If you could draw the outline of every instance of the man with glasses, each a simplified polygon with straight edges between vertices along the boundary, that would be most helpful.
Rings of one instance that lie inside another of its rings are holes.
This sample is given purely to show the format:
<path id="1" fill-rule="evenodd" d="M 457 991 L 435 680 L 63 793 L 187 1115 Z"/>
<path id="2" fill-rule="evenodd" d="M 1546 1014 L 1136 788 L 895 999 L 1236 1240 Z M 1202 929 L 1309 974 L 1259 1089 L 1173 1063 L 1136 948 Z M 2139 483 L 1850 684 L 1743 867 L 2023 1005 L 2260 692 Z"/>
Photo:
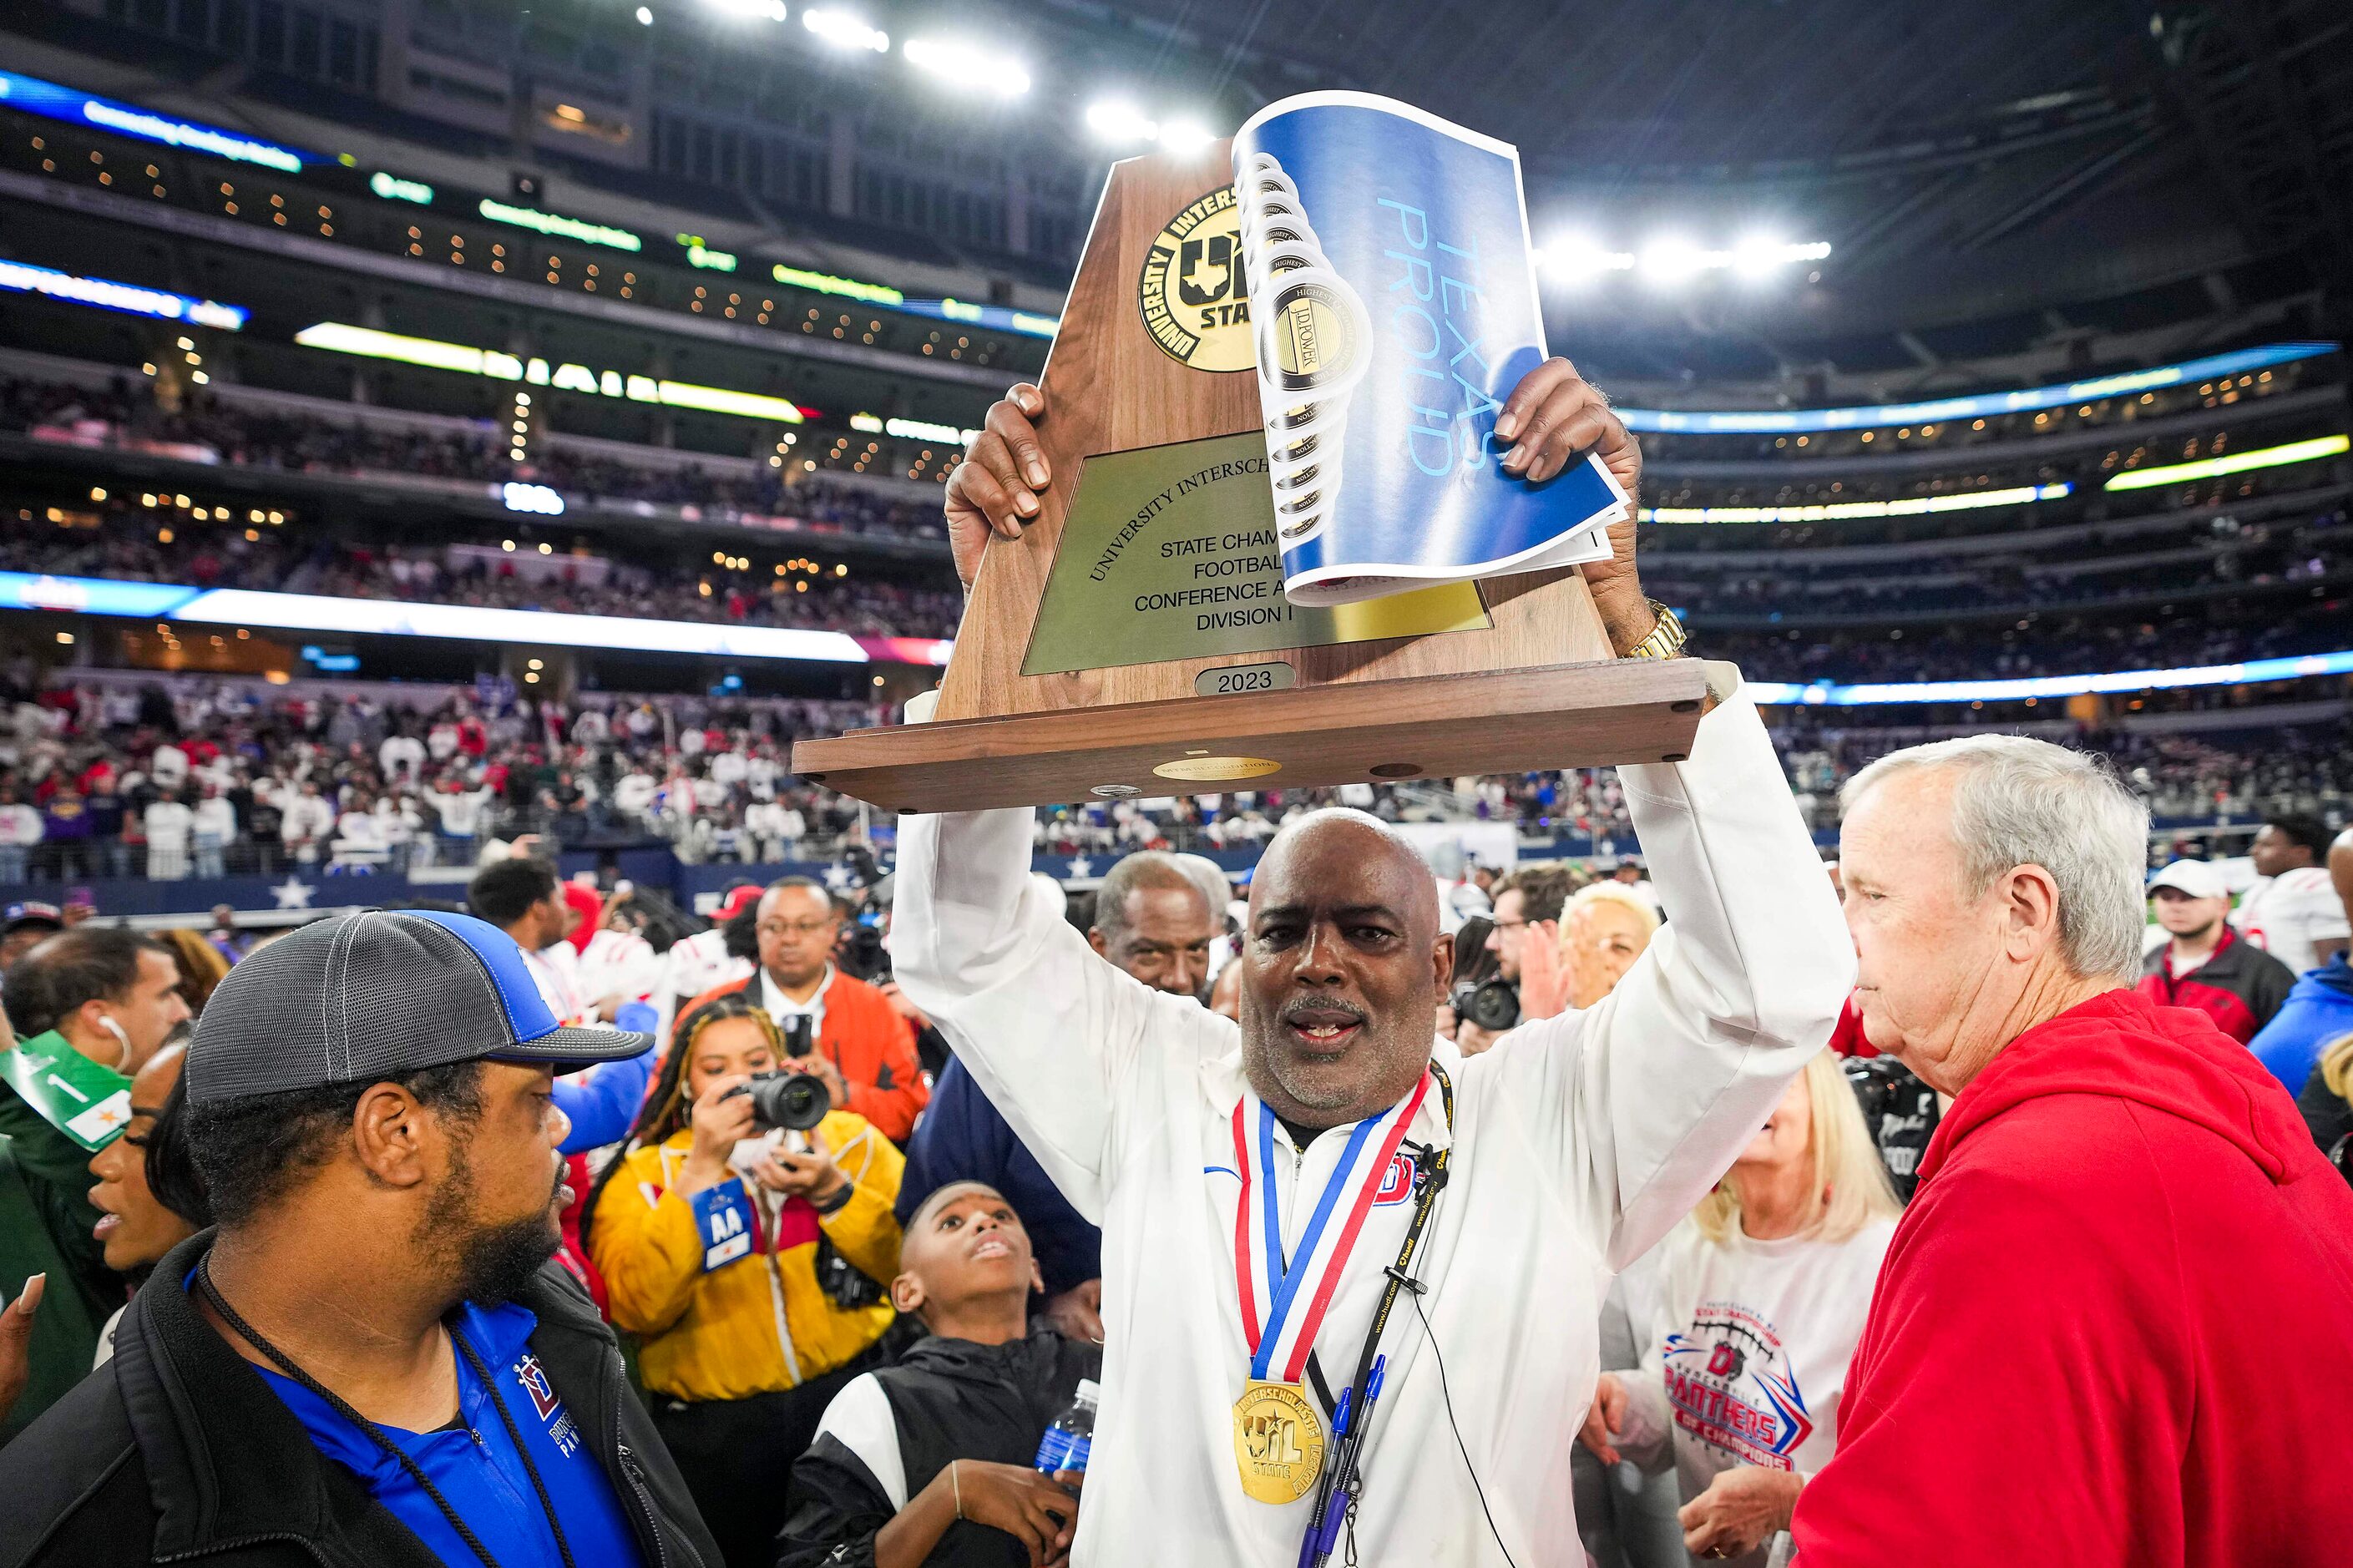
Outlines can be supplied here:
<path id="1" fill-rule="evenodd" d="M 832 960 L 839 932 L 839 920 L 825 887 L 810 879 L 790 878 L 773 883 L 762 896 L 755 914 L 758 967 L 753 976 L 713 988 L 697 998 L 681 1015 L 720 994 L 744 990 L 758 999 L 789 1041 L 807 1041 L 807 1049 L 786 1062 L 789 1069 L 810 1072 L 825 1081 L 835 1105 L 856 1112 L 894 1142 L 904 1144 L 930 1095 L 915 1051 L 914 1029 L 877 987 L 839 971 Z"/>

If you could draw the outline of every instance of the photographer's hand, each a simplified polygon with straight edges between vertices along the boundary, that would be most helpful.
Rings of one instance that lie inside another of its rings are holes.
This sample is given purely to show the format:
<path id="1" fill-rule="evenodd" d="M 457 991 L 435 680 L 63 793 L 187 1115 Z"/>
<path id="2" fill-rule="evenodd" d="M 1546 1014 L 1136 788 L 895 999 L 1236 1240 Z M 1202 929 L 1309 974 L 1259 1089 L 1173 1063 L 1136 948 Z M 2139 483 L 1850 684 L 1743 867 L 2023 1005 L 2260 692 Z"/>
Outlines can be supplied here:
<path id="1" fill-rule="evenodd" d="M 821 1055 L 813 1054 L 807 1057 L 787 1058 L 785 1065 L 790 1070 L 807 1073 L 816 1077 L 825 1085 L 833 1110 L 843 1110 L 849 1107 L 849 1090 L 840 1071 L 831 1059 Z"/>
<path id="2" fill-rule="evenodd" d="M 750 1081 L 745 1075 L 725 1075 L 711 1081 L 694 1104 L 690 1120 L 693 1136 L 691 1150 L 674 1189 L 681 1197 L 717 1185 L 731 1178 L 729 1161 L 736 1142 L 754 1135 L 753 1102 L 748 1095 L 727 1098 L 730 1092 Z"/>
<path id="3" fill-rule="evenodd" d="M 801 1196 L 821 1205 L 849 1186 L 849 1179 L 833 1160 L 818 1131 L 812 1129 L 807 1135 L 810 1147 L 805 1153 L 780 1150 L 754 1169 L 754 1175 L 760 1184 L 773 1191 Z"/>
<path id="4" fill-rule="evenodd" d="M 1569 979 L 1560 960 L 1558 921 L 1529 921 L 1521 945 L 1519 994 L 1522 1021 L 1533 1021 L 1555 1016 L 1567 1009 Z"/>

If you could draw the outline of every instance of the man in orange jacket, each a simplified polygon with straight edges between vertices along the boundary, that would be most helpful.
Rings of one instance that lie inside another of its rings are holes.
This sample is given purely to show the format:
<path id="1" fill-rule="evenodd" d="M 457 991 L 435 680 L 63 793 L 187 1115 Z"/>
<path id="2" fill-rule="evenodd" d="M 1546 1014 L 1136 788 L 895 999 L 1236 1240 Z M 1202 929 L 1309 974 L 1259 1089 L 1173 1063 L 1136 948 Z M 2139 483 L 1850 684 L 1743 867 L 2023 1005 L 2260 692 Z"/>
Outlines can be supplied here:
<path id="1" fill-rule="evenodd" d="M 839 931 L 839 921 L 827 889 L 809 878 L 788 878 L 772 884 L 762 896 L 755 919 L 759 965 L 753 976 L 712 988 L 681 1011 L 681 1016 L 718 995 L 742 990 L 759 1001 L 789 1039 L 796 1016 L 810 1019 L 811 1053 L 789 1065 L 825 1079 L 837 1108 L 854 1111 L 896 1143 L 904 1144 L 930 1095 L 915 1050 L 914 1029 L 876 986 L 839 972 L 831 962 Z"/>

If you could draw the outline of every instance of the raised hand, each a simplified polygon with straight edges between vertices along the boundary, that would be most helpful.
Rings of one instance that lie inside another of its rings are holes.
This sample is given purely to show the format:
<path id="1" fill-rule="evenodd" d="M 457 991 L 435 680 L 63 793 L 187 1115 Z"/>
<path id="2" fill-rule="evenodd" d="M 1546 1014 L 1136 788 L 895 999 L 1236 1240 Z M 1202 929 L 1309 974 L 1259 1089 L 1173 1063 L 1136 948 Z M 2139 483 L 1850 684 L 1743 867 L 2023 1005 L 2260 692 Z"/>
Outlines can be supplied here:
<path id="1" fill-rule="evenodd" d="M 1632 502 L 1638 499 L 1642 460 L 1639 444 L 1599 392 L 1585 381 L 1567 359 L 1555 356 L 1529 372 L 1508 396 L 1497 419 L 1496 437 L 1515 443 L 1500 461 L 1504 469 L 1538 482 L 1556 477 L 1589 451 L 1599 456 Z M 1613 552 L 1609 561 L 1588 563 L 1580 568 L 1613 643 L 1620 652 L 1642 641 L 1656 622 L 1640 589 L 1635 560 L 1635 524 L 1630 506 L 1628 516 L 1609 529 Z"/>
<path id="2" fill-rule="evenodd" d="M 1045 416 L 1045 403 L 1038 386 L 1019 383 L 990 408 L 982 428 L 948 479 L 944 505 L 953 556 L 960 580 L 969 590 L 990 537 L 1015 540 L 1040 510 L 1039 494 L 1051 481 L 1050 467 L 1037 439 L 1035 423 Z"/>

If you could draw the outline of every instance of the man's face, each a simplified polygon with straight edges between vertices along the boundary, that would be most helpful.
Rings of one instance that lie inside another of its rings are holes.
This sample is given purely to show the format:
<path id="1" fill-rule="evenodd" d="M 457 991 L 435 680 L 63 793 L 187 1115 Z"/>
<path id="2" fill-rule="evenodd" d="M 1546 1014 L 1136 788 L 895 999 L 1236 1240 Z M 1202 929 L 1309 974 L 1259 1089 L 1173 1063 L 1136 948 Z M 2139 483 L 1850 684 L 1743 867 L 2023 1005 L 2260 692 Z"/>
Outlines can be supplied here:
<path id="1" fill-rule="evenodd" d="M 834 950 L 839 928 L 830 900 L 813 888 L 789 887 L 770 891 L 761 899 L 755 929 L 760 963 L 778 983 L 795 987 L 807 984 L 818 978 Z"/>
<path id="2" fill-rule="evenodd" d="M 552 1068 L 485 1061 L 480 1068 L 482 1107 L 479 1117 L 432 1116 L 438 1170 L 413 1236 L 418 1253 L 449 1273 L 462 1298 L 486 1305 L 512 1300 L 562 1243 L 561 1215 L 574 1198 L 558 1146 L 569 1131 L 569 1121 L 554 1106 Z"/>
<path id="3" fill-rule="evenodd" d="M 1525 896 L 1518 889 L 1510 889 L 1495 897 L 1492 919 L 1493 923 L 1485 945 L 1488 951 L 1497 954 L 1499 973 L 1504 980 L 1516 984 L 1520 975 L 1520 954 L 1526 930 Z"/>
<path id="4" fill-rule="evenodd" d="M 2257 833 L 2251 847 L 2250 856 L 2253 870 L 2261 877 L 2276 877 L 2288 870 L 2313 865 L 2316 859 L 2309 847 L 2292 839 L 2274 826 L 2267 825 Z"/>
<path id="5" fill-rule="evenodd" d="M 1333 1126 L 1378 1113 L 1404 1096 L 1427 1067 L 1433 1039 L 1432 1019 L 1451 972 L 1451 943 L 1440 940 L 1434 883 L 1419 859 L 1371 826 L 1343 817 L 1326 817 L 1279 837 L 1258 868 L 1252 891 L 1240 1008 L 1245 1063 L 1253 1089 L 1281 1117 L 1314 1126 Z"/>
<path id="6" fill-rule="evenodd" d="M 994 1296 L 1020 1298 L 1039 1286 L 1030 1241 L 1018 1215 L 1003 1196 L 983 1184 L 961 1183 L 952 1195 L 930 1201 L 919 1211 L 902 1242 L 901 1273 L 892 1289 L 893 1301 L 902 1312 L 927 1307 L 953 1307 L 973 1300 Z"/>
<path id="7" fill-rule="evenodd" d="M 2151 897 L 2158 924 L 2174 936 L 2198 939 L 2210 934 L 2216 924 L 2228 916 L 2232 902 L 2228 896 L 2198 899 L 2171 887 L 2159 887 Z"/>
<path id="8" fill-rule="evenodd" d="M 83 1015 L 104 1037 L 103 1045 L 125 1048 L 127 1058 L 116 1070 L 134 1075 L 160 1048 L 174 1028 L 192 1015 L 177 989 L 181 978 L 175 962 L 165 953 L 142 950 L 138 956 L 136 979 L 122 995 L 85 1005 Z M 121 1031 L 121 1042 L 96 1018 L 110 1017 Z"/>
<path id="9" fill-rule="evenodd" d="M 1164 992 L 1202 999 L 1207 984 L 1209 948 L 1214 932 L 1207 900 L 1192 888 L 1141 888 L 1132 889 L 1126 898 L 1125 928 L 1107 942 L 1099 930 L 1091 930 L 1088 936 L 1097 951 L 1142 983 Z"/>
<path id="10" fill-rule="evenodd" d="M 1992 889 L 1973 897 L 1964 889 L 1960 856 L 1950 837 L 1951 780 L 1936 771 L 1898 773 L 1865 795 L 1844 817 L 1840 846 L 1844 911 L 1858 959 L 1857 997 L 1867 1039 L 1941 1090 L 1955 1094 L 2003 1042 L 1997 1032 L 2024 981 L 2003 958 L 2004 910 Z"/>
<path id="11" fill-rule="evenodd" d="M 49 937 L 58 933 L 60 927 L 37 922 L 18 927 L 0 939 L 0 970 L 12 965 L 17 959 Z"/>
<path id="12" fill-rule="evenodd" d="M 1569 1005 L 1580 1009 L 1594 1005 L 1612 990 L 1648 945 L 1651 930 L 1636 911 L 1619 902 L 1597 900 L 1576 907 L 1564 921 L 1562 931 L 1563 958 L 1570 986 Z"/>

